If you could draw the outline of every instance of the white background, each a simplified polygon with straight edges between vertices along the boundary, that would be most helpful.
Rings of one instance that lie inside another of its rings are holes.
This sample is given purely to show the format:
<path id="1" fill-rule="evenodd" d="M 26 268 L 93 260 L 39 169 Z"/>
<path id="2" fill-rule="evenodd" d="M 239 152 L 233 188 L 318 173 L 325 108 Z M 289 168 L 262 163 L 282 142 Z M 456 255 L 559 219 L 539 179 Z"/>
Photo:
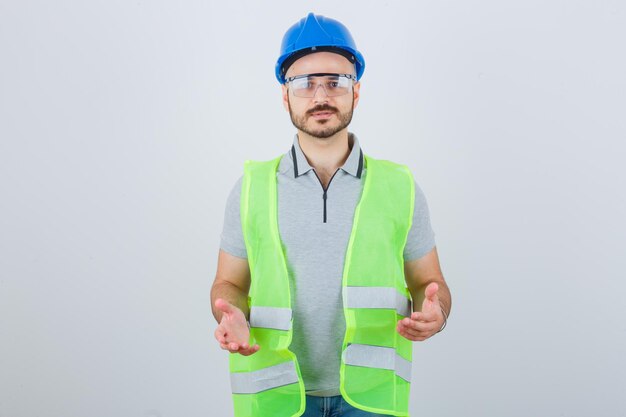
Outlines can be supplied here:
<path id="1" fill-rule="evenodd" d="M 209 293 L 214 275 L 226 197 L 248 159 L 268 159 L 288 151 L 294 130 L 280 100 L 280 90 L 272 71 L 285 30 L 311 10 L 347 24 L 366 60 L 360 102 L 351 125 L 366 154 L 410 165 L 428 200 L 442 266 L 453 295 L 453 311 L 446 331 L 414 347 L 411 416 L 626 416 L 625 232 L 626 58 L 626 7 L 622 1 L 320 1 L 316 2 L 98 1 L 2 1 L 0 8 L 0 417 L 191 417 L 232 415 L 226 355 L 214 340 Z"/>

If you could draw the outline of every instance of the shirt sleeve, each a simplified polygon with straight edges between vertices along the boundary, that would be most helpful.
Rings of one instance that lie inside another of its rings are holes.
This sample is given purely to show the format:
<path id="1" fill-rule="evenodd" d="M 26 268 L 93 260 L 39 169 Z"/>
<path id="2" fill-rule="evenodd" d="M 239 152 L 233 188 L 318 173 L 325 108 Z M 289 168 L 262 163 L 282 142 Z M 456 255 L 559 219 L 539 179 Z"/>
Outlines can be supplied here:
<path id="1" fill-rule="evenodd" d="M 223 230 L 221 234 L 220 249 L 232 255 L 240 258 L 247 259 L 247 253 L 243 236 L 240 215 L 240 202 L 241 188 L 243 175 L 237 181 L 229 194 L 226 204 L 224 216 Z"/>
<path id="2" fill-rule="evenodd" d="M 435 245 L 434 231 L 431 226 L 429 211 L 426 198 L 419 185 L 415 181 L 415 200 L 412 225 L 409 231 L 403 254 L 405 262 L 421 258 L 433 249 Z"/>

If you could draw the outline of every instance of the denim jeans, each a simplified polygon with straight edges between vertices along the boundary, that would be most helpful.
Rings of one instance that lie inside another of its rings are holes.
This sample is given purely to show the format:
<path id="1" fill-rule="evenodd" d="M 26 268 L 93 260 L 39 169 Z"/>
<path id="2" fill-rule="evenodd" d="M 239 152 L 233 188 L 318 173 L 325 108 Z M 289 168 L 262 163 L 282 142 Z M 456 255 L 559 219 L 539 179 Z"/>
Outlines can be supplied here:
<path id="1" fill-rule="evenodd" d="M 319 397 L 306 395 L 306 408 L 304 414 L 300 417 L 383 417 L 386 415 L 372 413 L 358 409 L 346 402 L 341 395 L 328 397 Z"/>

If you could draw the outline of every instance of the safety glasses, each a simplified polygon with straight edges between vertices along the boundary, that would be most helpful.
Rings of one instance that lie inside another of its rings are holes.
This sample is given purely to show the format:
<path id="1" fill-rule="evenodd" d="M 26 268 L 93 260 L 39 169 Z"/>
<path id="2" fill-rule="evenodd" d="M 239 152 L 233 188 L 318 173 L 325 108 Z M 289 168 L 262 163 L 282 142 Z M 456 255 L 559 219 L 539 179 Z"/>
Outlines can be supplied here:
<path id="1" fill-rule="evenodd" d="M 318 73 L 312 74 L 305 74 L 287 78 L 286 81 L 288 87 L 296 97 L 311 98 L 315 96 L 317 90 L 321 85 L 328 97 L 335 97 L 347 94 L 352 88 L 356 76 L 351 74 Z"/>

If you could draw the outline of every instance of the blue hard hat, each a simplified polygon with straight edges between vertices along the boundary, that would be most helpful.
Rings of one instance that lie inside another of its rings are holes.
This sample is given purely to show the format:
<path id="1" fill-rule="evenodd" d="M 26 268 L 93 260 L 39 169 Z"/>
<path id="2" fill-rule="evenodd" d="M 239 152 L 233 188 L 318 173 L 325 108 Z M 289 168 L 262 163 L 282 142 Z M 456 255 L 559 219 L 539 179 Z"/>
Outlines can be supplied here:
<path id="1" fill-rule="evenodd" d="M 347 28 L 341 23 L 336 20 L 326 17 L 310 13 L 288 29 L 283 38 L 281 46 L 280 56 L 277 61 L 275 71 L 276 77 L 282 85 L 285 81 L 285 74 L 290 65 L 298 59 L 310 53 L 326 51 L 337 53 L 342 55 L 355 64 L 357 81 L 362 76 L 365 66 L 364 58 L 356 48 L 356 44 Z"/>

